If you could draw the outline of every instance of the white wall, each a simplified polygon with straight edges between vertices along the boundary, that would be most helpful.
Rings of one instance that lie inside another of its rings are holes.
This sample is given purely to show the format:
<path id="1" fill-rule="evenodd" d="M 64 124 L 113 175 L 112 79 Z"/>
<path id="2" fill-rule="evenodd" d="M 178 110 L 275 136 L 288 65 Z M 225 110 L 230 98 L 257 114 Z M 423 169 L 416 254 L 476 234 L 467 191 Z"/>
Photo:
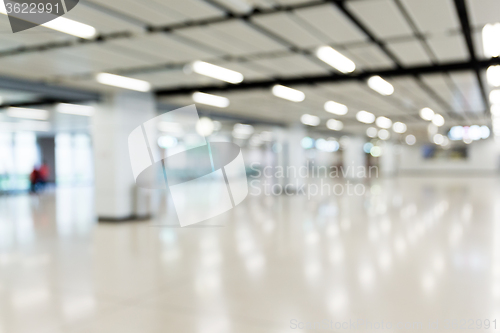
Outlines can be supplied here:
<path id="1" fill-rule="evenodd" d="M 466 172 L 493 173 L 499 170 L 500 163 L 499 144 L 492 139 L 488 139 L 472 143 L 468 148 L 468 155 L 467 159 L 461 160 L 424 159 L 422 153 L 422 146 L 402 146 L 401 153 L 399 159 L 399 174 L 418 172 Z"/>

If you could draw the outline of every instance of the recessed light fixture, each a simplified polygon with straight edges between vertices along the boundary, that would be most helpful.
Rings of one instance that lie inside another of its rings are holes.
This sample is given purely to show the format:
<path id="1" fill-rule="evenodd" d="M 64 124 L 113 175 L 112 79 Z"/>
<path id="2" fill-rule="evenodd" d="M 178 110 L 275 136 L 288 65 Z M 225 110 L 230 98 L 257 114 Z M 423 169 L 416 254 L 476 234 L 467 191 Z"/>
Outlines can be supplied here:
<path id="1" fill-rule="evenodd" d="M 368 86 L 373 90 L 377 92 L 382 95 L 387 96 L 392 95 L 394 92 L 394 87 L 388 82 L 379 76 L 372 76 L 368 81 Z"/>
<path id="2" fill-rule="evenodd" d="M 321 121 L 319 117 L 313 115 L 307 114 L 305 114 L 301 116 L 301 122 L 306 125 L 311 126 L 317 126 L 319 125 Z"/>
<path id="3" fill-rule="evenodd" d="M 9 117 L 20 118 L 38 120 L 46 120 L 48 119 L 50 114 L 47 110 L 39 109 L 20 108 L 16 107 L 9 107 L 7 110 L 7 114 Z"/>
<path id="4" fill-rule="evenodd" d="M 424 108 L 420 110 L 419 114 L 422 119 L 428 121 L 432 121 L 435 114 L 435 113 L 432 109 L 428 108 Z"/>
<path id="5" fill-rule="evenodd" d="M 78 37 L 86 39 L 90 39 L 94 38 L 98 34 L 95 28 L 89 25 L 76 21 L 63 17 L 58 17 L 50 21 L 41 25 L 41 26 L 55 30 Z M 8 15 L 3 1 L 0 1 L 0 14 Z"/>
<path id="6" fill-rule="evenodd" d="M 137 79 L 122 76 L 113 74 L 105 73 L 100 73 L 96 75 L 96 79 L 99 83 L 126 89 L 144 92 L 148 92 L 151 88 L 151 84 L 149 82 Z"/>
<path id="7" fill-rule="evenodd" d="M 395 122 L 393 126 L 393 130 L 395 133 L 402 134 L 406 132 L 407 130 L 407 125 L 401 122 Z"/>
<path id="8" fill-rule="evenodd" d="M 301 91 L 281 85 L 274 85 L 272 89 L 272 93 L 277 97 L 285 99 L 294 102 L 300 102 L 304 101 L 305 97 L 305 94 Z"/>
<path id="9" fill-rule="evenodd" d="M 500 85 L 500 65 L 493 65 L 495 66 L 490 66 L 487 70 L 486 74 L 487 76 L 487 80 L 489 84 L 495 87 L 499 87 Z"/>
<path id="10" fill-rule="evenodd" d="M 347 114 L 348 110 L 348 107 L 345 105 L 332 101 L 329 101 L 325 103 L 324 108 L 327 112 L 338 115 L 343 115 Z"/>
<path id="11" fill-rule="evenodd" d="M 241 83 L 244 79 L 244 77 L 241 73 L 222 67 L 216 65 L 201 61 L 195 61 L 191 66 L 193 71 L 196 73 L 217 79 L 223 81 L 235 84 Z"/>
<path id="12" fill-rule="evenodd" d="M 388 140 L 390 137 L 390 133 L 389 131 L 385 129 L 381 129 L 378 133 L 378 135 L 379 139 L 384 140 Z"/>
<path id="13" fill-rule="evenodd" d="M 351 60 L 332 48 L 328 46 L 321 46 L 316 51 L 316 55 L 318 58 L 341 72 L 346 74 L 354 71 L 356 67 L 355 63 Z"/>
<path id="14" fill-rule="evenodd" d="M 366 131 L 366 135 L 371 138 L 376 138 L 378 134 L 378 129 L 374 127 L 369 127 Z"/>
<path id="15" fill-rule="evenodd" d="M 365 111 L 359 111 L 356 115 L 356 119 L 361 122 L 363 123 L 370 124 L 374 122 L 375 120 L 375 115 L 369 112 Z"/>
<path id="16" fill-rule="evenodd" d="M 58 103 L 55 108 L 57 112 L 65 114 L 75 115 L 82 116 L 91 116 L 93 115 L 95 111 L 94 107 L 86 105 L 80 105 L 64 103 Z"/>
<path id="17" fill-rule="evenodd" d="M 407 135 L 405 139 L 406 144 L 411 146 L 415 144 L 416 142 L 416 138 L 415 136 L 410 134 L 411 135 Z"/>
<path id="18" fill-rule="evenodd" d="M 229 106 L 230 103 L 228 98 L 220 96 L 205 93 L 199 92 L 195 92 L 192 96 L 193 100 L 198 103 L 209 105 L 221 108 L 225 108 Z"/>
<path id="19" fill-rule="evenodd" d="M 338 131 L 342 130 L 344 126 L 342 121 L 337 120 L 333 119 L 329 119 L 326 124 L 327 128 L 331 129 L 332 130 Z"/>
<path id="20" fill-rule="evenodd" d="M 381 116 L 376 119 L 376 125 L 381 128 L 386 129 L 387 129 L 391 128 L 392 124 L 392 122 L 389 118 Z"/>
<path id="21" fill-rule="evenodd" d="M 482 33 L 483 47 L 484 55 L 487 57 L 500 57 L 500 23 L 496 23 L 494 24 L 486 24 L 483 28 Z"/>
<path id="22" fill-rule="evenodd" d="M 444 117 L 439 114 L 435 114 L 432 120 L 432 122 L 435 126 L 440 127 L 444 125 L 445 124 L 445 120 Z"/>

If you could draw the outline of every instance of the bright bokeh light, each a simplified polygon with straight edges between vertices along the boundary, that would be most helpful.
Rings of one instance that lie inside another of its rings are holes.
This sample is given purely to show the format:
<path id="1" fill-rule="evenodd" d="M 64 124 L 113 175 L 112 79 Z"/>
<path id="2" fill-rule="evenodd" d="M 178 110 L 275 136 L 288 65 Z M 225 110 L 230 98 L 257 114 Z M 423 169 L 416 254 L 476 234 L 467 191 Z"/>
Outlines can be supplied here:
<path id="1" fill-rule="evenodd" d="M 420 110 L 419 114 L 422 119 L 428 121 L 432 121 L 435 114 L 435 113 L 432 109 L 428 108 L 424 108 Z"/>
<path id="2" fill-rule="evenodd" d="M 368 124 L 372 124 L 375 120 L 375 115 L 369 112 L 362 110 L 364 111 L 359 111 L 356 115 L 356 119 L 360 122 Z"/>
<path id="3" fill-rule="evenodd" d="M 378 134 L 378 129 L 374 127 L 369 127 L 366 131 L 366 135 L 371 138 L 376 138 Z"/>
<path id="4" fill-rule="evenodd" d="M 415 144 L 416 142 L 416 138 L 415 136 L 410 134 L 411 135 L 407 135 L 405 139 L 406 144 L 411 146 Z"/>
<path id="5" fill-rule="evenodd" d="M 304 137 L 301 141 L 301 146 L 305 149 L 310 149 L 314 147 L 314 140 L 312 138 L 308 137 Z"/>
<path id="6" fill-rule="evenodd" d="M 382 140 L 388 140 L 390 137 L 390 133 L 389 131 L 385 129 L 381 129 L 378 133 L 378 137 Z"/>
<path id="7" fill-rule="evenodd" d="M 387 129 L 391 128 L 392 124 L 392 122 L 389 118 L 381 116 L 376 119 L 376 125 L 381 128 L 386 129 Z"/>

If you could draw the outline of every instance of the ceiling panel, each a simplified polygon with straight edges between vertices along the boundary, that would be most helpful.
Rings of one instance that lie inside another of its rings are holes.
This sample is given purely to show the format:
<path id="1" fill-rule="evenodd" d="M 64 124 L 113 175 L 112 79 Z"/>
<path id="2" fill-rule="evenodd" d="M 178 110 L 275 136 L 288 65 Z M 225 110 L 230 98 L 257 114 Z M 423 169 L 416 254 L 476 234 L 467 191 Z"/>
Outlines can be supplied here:
<path id="1" fill-rule="evenodd" d="M 120 31 L 134 31 L 136 32 L 143 31 L 143 27 L 139 25 L 130 23 L 124 20 L 89 7 L 84 4 L 86 3 L 81 1 L 79 5 L 74 7 L 71 11 L 64 15 L 64 17 L 93 26 L 100 33 L 108 33 Z"/>
<path id="2" fill-rule="evenodd" d="M 204 76 L 195 73 L 187 74 L 181 69 L 176 70 L 168 70 L 151 73 L 146 73 L 137 75 L 133 75 L 132 77 L 143 80 L 147 81 L 152 84 L 156 88 L 161 88 L 181 86 L 215 85 L 220 84 L 224 84 L 220 81 Z"/>
<path id="3" fill-rule="evenodd" d="M 480 59 L 485 59 L 489 58 L 485 56 L 484 53 L 483 46 L 482 33 L 480 30 L 473 33 L 472 32 L 472 37 L 475 49 L 476 57 Z"/>
<path id="4" fill-rule="evenodd" d="M 402 1 L 421 33 L 442 33 L 447 32 L 450 30 L 455 30 L 460 28 L 460 25 L 456 9 L 452 0 L 402 0 Z"/>
<path id="5" fill-rule="evenodd" d="M 469 58 L 468 52 L 466 47 L 464 37 L 460 34 L 456 35 L 440 36 L 434 36 L 426 40 L 430 47 L 440 62 L 447 62 L 468 60 Z"/>
<path id="6" fill-rule="evenodd" d="M 239 72 L 244 75 L 244 80 L 255 80 L 268 79 L 271 77 L 271 73 L 267 69 L 252 62 L 214 62 L 214 64 Z"/>
<path id="7" fill-rule="evenodd" d="M 163 59 L 164 61 L 179 62 L 177 63 L 187 62 L 198 59 L 206 59 L 214 57 L 216 54 L 211 53 L 189 45 L 190 44 L 184 42 L 178 37 L 174 35 L 159 33 L 155 34 L 141 35 L 135 38 L 127 39 L 122 39 L 110 42 L 110 44 L 118 45 L 139 51 L 157 59 Z"/>
<path id="8" fill-rule="evenodd" d="M 466 110 L 478 113 L 485 111 L 485 106 L 481 94 L 476 75 L 473 72 L 469 71 L 468 72 L 450 73 L 451 79 L 458 88 L 464 97 L 467 104 Z"/>
<path id="9" fill-rule="evenodd" d="M 350 1 L 346 4 L 349 9 L 368 26 L 370 30 L 374 32 L 379 38 L 385 39 L 393 37 L 413 35 L 412 30 L 399 10 L 394 2 L 389 0 L 365 0 L 363 1 Z"/>
<path id="10" fill-rule="evenodd" d="M 139 1 L 129 0 L 94 0 L 104 7 L 110 8 L 118 13 L 122 13 L 136 19 L 136 20 L 150 24 L 157 25 L 163 25 L 178 22 L 185 19 L 185 17 L 180 15 L 179 13 L 171 10 L 159 3 L 153 0 L 143 0 Z"/>
<path id="11" fill-rule="evenodd" d="M 423 81 L 433 89 L 435 93 L 443 99 L 446 103 L 452 107 L 453 111 L 457 112 L 461 112 L 465 111 L 465 103 L 464 98 L 461 93 L 454 85 L 448 77 L 442 74 L 431 74 L 422 76 Z"/>
<path id="12" fill-rule="evenodd" d="M 500 16 L 499 18 L 500 8 L 500 1 L 496 0 L 467 0 L 467 6 L 470 12 L 471 21 L 473 26 L 480 27 L 482 28 L 485 24 L 490 23 L 495 23 L 500 22 Z"/>
<path id="13" fill-rule="evenodd" d="M 222 10 L 217 9 L 216 7 L 209 4 L 208 2 L 199 0 L 166 1 L 155 0 L 152 2 L 160 3 L 166 6 L 173 12 L 180 16 L 184 16 L 185 19 L 193 19 L 191 20 L 213 17 L 221 16 L 225 14 Z"/>
<path id="14" fill-rule="evenodd" d="M 367 39 L 364 33 L 348 19 L 333 5 L 325 5 L 323 6 L 318 6 L 297 10 L 296 9 L 295 14 L 306 22 L 309 26 L 314 35 L 323 36 L 319 38 L 330 43 L 341 44 L 363 41 Z"/>
<path id="15" fill-rule="evenodd" d="M 300 22 L 294 14 L 284 13 L 278 13 L 278 14 L 259 16 L 253 19 L 252 20 L 256 23 L 263 26 L 273 32 L 295 45 L 305 48 L 318 46 L 324 43 L 323 41 L 313 34 L 309 32 L 301 26 Z"/>
<path id="16" fill-rule="evenodd" d="M 442 107 L 425 91 L 421 87 L 415 78 L 411 77 L 399 77 L 391 80 L 391 83 L 394 85 L 397 92 L 408 106 L 410 108 L 414 107 L 417 111 L 425 107 L 429 107 L 437 112 L 443 113 Z"/>
<path id="17" fill-rule="evenodd" d="M 361 65 L 361 67 L 369 69 L 374 69 L 391 68 L 395 66 L 394 62 L 375 44 L 369 43 L 371 44 L 365 44 L 347 47 L 347 51 L 345 55 L 353 60 L 357 65 Z"/>
<path id="18" fill-rule="evenodd" d="M 237 22 L 233 21 L 210 25 L 207 27 L 198 27 L 179 30 L 175 33 L 198 42 L 212 47 L 222 51 L 226 54 L 239 55 L 285 50 L 285 47 L 253 29 L 249 25 L 242 22 Z"/>
<path id="19" fill-rule="evenodd" d="M 407 41 L 390 43 L 386 46 L 394 53 L 403 65 L 408 66 L 431 64 L 432 62 L 420 41 L 416 39 L 414 39 Z"/>
<path id="20" fill-rule="evenodd" d="M 268 69 L 269 73 L 281 77 L 307 76 L 314 75 L 328 74 L 328 70 L 327 70 L 311 61 L 305 57 L 301 55 L 292 55 L 290 56 L 268 59 L 257 60 L 253 62 Z"/>

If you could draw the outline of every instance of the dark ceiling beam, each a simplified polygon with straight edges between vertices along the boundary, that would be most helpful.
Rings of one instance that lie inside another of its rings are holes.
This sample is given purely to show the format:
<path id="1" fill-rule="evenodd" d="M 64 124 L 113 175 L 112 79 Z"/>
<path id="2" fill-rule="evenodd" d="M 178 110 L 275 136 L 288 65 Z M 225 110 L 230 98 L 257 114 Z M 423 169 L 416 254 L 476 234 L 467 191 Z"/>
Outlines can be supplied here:
<path id="1" fill-rule="evenodd" d="M 470 57 L 471 62 L 477 78 L 486 110 L 486 112 L 489 112 L 489 101 L 487 97 L 485 88 L 481 78 L 480 71 L 481 68 L 477 59 L 474 44 L 472 38 L 471 28 L 470 23 L 468 12 L 465 0 L 454 0 L 457 13 L 459 17 L 462 29 L 463 34 L 465 38 Z"/>
<path id="2" fill-rule="evenodd" d="M 184 22 L 166 25 L 150 26 L 145 26 L 145 33 L 149 34 L 160 33 L 168 33 L 187 28 L 203 26 L 230 21 L 243 20 L 248 20 L 255 17 L 290 11 L 322 5 L 329 2 L 335 2 L 341 0 L 318 0 L 310 2 L 291 5 L 274 7 L 269 9 L 255 9 L 251 12 L 246 14 L 239 14 L 228 12 L 223 16 L 214 17 L 205 19 L 195 20 L 189 20 Z M 108 41 L 131 38 L 137 35 L 129 31 L 106 34 L 100 34 L 94 39 L 89 40 L 83 39 L 79 39 L 71 41 L 53 42 L 34 45 L 18 47 L 5 50 L 0 52 L 0 58 L 5 57 L 23 54 L 47 51 L 57 49 L 74 47 L 80 45 L 104 43 Z"/>
<path id="3" fill-rule="evenodd" d="M 245 81 L 237 85 L 229 84 L 222 84 L 205 86 L 183 87 L 172 89 L 159 89 L 155 91 L 157 96 L 170 96 L 175 95 L 190 94 L 196 91 L 209 92 L 222 92 L 269 88 L 276 84 L 280 84 L 288 86 L 305 85 L 313 85 L 319 83 L 328 83 L 343 82 L 357 80 L 365 80 L 372 76 L 377 75 L 387 78 L 395 77 L 420 75 L 438 73 L 455 72 L 459 71 L 474 70 L 474 64 L 480 69 L 486 68 L 492 65 L 500 64 L 500 58 L 493 58 L 488 60 L 483 60 L 472 63 L 471 61 L 463 62 L 456 62 L 444 64 L 427 66 L 419 66 L 404 68 L 397 68 L 385 70 L 369 71 L 345 75 L 337 74 L 303 77 L 252 81 Z"/>

